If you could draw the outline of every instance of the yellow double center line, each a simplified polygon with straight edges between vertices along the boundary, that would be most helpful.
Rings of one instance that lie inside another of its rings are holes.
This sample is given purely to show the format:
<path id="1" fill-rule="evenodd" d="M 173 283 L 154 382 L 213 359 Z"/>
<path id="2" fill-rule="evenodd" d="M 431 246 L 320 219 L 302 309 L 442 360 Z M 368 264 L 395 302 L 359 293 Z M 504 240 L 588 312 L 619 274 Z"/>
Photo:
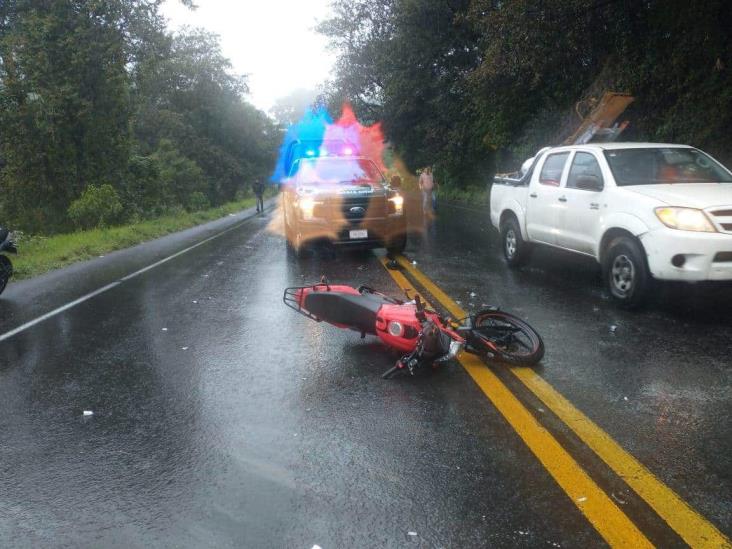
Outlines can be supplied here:
<path id="1" fill-rule="evenodd" d="M 602 537 L 613 547 L 652 547 L 651 543 L 638 528 L 558 442 L 532 415 L 497 376 L 478 359 L 471 355 L 464 355 L 459 360 L 468 373 Z M 528 368 L 514 367 L 510 371 L 554 413 L 649 505 L 675 531 L 692 547 L 730 547 L 730 541 L 715 527 L 690 507 L 632 456 L 625 451 L 609 436 L 532 370 Z M 401 255 L 397 260 L 401 266 L 455 318 L 463 318 L 468 314 L 428 278 Z M 394 280 L 404 290 L 413 290 L 413 286 L 401 272 L 387 269 Z"/>

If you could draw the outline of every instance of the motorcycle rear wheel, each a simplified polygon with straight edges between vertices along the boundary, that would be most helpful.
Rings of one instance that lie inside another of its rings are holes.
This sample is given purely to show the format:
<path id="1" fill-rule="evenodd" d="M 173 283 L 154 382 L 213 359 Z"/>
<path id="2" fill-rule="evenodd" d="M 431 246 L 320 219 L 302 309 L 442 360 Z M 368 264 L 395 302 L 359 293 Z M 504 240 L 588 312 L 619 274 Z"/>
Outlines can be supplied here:
<path id="1" fill-rule="evenodd" d="M 2 294 L 9 280 L 13 273 L 13 269 L 12 264 L 8 258 L 4 255 L 0 255 L 0 294 Z"/>
<path id="2" fill-rule="evenodd" d="M 475 319 L 474 327 L 471 332 L 470 343 L 479 353 L 489 357 L 494 356 L 505 362 L 520 365 L 533 365 L 537 363 L 543 358 L 545 350 L 543 341 L 539 334 L 527 323 L 514 315 L 501 311 L 487 311 L 478 314 Z"/>

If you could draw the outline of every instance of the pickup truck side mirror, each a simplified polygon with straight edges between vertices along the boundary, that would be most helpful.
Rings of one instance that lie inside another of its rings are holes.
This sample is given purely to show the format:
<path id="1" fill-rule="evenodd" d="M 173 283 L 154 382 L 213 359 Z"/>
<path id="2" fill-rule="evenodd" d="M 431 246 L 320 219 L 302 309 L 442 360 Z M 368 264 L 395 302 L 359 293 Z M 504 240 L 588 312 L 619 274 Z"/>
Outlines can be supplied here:
<path id="1" fill-rule="evenodd" d="M 594 191 L 598 192 L 603 190 L 603 184 L 599 177 L 593 175 L 587 174 L 578 176 L 575 183 L 576 188 L 586 190 Z"/>
<path id="2" fill-rule="evenodd" d="M 401 187 L 402 181 L 401 177 L 398 175 L 394 175 L 393 177 L 392 175 L 390 182 L 390 186 L 395 189 L 399 189 Z"/>

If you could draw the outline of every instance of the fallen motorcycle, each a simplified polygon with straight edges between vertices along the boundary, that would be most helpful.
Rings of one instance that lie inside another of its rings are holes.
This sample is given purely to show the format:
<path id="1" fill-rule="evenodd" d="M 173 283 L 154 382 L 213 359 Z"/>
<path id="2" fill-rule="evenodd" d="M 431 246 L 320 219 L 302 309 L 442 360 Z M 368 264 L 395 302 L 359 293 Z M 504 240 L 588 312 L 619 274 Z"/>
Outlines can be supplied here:
<path id="1" fill-rule="evenodd" d="M 13 266 L 6 254 L 11 253 L 16 254 L 17 250 L 13 241 L 9 240 L 9 230 L 0 227 L 0 293 L 1 295 L 7 285 L 7 284 L 13 273 Z"/>
<path id="2" fill-rule="evenodd" d="M 495 359 L 513 364 L 532 365 L 540 361 L 544 353 L 544 344 L 538 333 L 523 320 L 495 308 L 488 308 L 458 321 L 453 321 L 425 307 L 419 296 L 407 302 L 382 294 L 367 286 L 356 288 L 344 285 L 332 285 L 324 277 L 319 284 L 286 288 L 283 297 L 284 304 L 316 322 L 324 321 L 337 327 L 360 332 L 362 339 L 366 334 L 378 336 L 387 346 L 405 353 L 382 377 L 387 378 L 399 373 L 413 374 L 426 366 L 435 365 L 453 358 L 462 350 L 478 355 L 487 360 Z"/>

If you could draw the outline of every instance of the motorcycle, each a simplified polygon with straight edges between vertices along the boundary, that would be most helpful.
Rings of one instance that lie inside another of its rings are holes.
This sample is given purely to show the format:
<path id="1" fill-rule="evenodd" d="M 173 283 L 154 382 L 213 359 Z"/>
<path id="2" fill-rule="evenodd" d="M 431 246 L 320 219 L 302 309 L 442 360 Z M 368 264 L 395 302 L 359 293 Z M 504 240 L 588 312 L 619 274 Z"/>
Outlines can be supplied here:
<path id="1" fill-rule="evenodd" d="M 538 333 L 527 323 L 515 316 L 493 307 L 485 309 L 458 321 L 453 321 L 426 307 L 418 295 L 412 300 L 406 302 L 383 294 L 363 285 L 357 288 L 345 285 L 331 285 L 324 276 L 319 284 L 286 288 L 283 297 L 284 304 L 315 322 L 326 322 L 339 328 L 353 330 L 360 333 L 363 339 L 367 334 L 379 337 L 387 346 L 404 353 L 394 366 L 381 376 L 386 379 L 403 372 L 412 375 L 430 365 L 434 367 L 453 358 L 463 351 L 478 355 L 487 360 L 496 359 L 512 364 L 533 365 L 540 361 L 544 353 L 544 344 Z"/>
<path id="2" fill-rule="evenodd" d="M 13 266 L 6 254 L 11 253 L 16 254 L 17 252 L 14 242 L 9 239 L 9 230 L 0 227 L 0 293 L 1 295 L 7 285 L 7 284 L 13 273 Z"/>

